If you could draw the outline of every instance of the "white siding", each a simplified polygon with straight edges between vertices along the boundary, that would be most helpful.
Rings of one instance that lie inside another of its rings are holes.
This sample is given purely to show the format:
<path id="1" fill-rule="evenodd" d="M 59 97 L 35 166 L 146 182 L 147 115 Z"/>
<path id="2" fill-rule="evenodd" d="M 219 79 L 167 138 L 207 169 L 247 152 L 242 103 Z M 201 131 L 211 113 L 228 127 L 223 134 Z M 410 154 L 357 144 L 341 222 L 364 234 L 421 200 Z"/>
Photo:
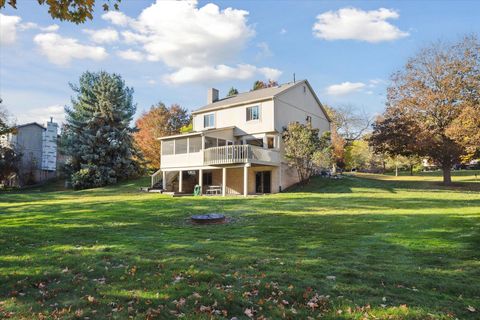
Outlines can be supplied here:
<path id="1" fill-rule="evenodd" d="M 283 93 L 275 98 L 275 128 L 278 132 L 282 132 L 284 127 L 285 127 L 290 123 L 296 121 L 305 125 L 307 116 L 312 117 L 312 127 L 320 129 L 320 134 L 331 129 L 325 114 L 317 102 L 314 96 L 307 85 L 303 83 Z"/>
<path id="2" fill-rule="evenodd" d="M 193 118 L 193 127 L 194 131 L 202 131 L 206 128 L 203 127 L 203 118 L 204 114 L 215 113 L 215 128 L 221 128 L 235 126 L 236 130 L 235 134 L 239 135 L 248 133 L 249 134 L 266 132 L 270 132 L 274 131 L 273 101 L 268 101 L 260 102 L 218 110 L 211 112 L 207 112 L 195 114 Z M 246 111 L 247 107 L 254 106 L 256 105 L 260 106 L 260 119 L 258 120 L 246 121 Z"/>

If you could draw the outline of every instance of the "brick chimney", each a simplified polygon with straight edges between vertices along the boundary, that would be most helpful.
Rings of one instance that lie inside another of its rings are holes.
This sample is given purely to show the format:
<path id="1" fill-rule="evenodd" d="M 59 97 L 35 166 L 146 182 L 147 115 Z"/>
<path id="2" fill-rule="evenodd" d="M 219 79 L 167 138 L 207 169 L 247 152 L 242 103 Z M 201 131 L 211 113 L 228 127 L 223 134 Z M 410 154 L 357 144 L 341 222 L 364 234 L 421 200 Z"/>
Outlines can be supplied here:
<path id="1" fill-rule="evenodd" d="M 210 104 L 219 100 L 219 92 L 218 90 L 214 88 L 209 88 L 211 89 L 208 89 L 207 103 Z"/>

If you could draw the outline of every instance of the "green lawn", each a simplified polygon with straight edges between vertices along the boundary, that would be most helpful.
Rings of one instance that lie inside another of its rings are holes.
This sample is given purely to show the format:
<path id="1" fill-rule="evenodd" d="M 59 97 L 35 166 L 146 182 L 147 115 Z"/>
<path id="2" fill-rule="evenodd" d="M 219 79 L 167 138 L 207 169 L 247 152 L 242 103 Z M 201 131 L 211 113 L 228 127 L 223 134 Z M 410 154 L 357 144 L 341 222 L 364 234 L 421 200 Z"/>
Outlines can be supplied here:
<path id="1" fill-rule="evenodd" d="M 361 175 L 338 180 L 316 179 L 307 187 L 282 194 L 249 198 L 235 197 L 170 198 L 165 196 L 138 192 L 138 186 L 149 184 L 146 179 L 111 187 L 77 192 L 32 190 L 22 193 L 0 194 L 0 318 L 34 319 L 41 318 L 138 319 L 152 318 L 167 319 L 181 317 L 185 319 L 247 319 L 250 314 L 256 319 L 315 319 L 322 316 L 327 319 L 480 319 L 480 183 L 465 181 L 450 188 L 443 187 L 435 182 L 405 181 L 404 177 L 397 178 L 373 175 Z M 222 211 L 232 219 L 228 225 L 194 226 L 187 221 L 190 214 Z"/>

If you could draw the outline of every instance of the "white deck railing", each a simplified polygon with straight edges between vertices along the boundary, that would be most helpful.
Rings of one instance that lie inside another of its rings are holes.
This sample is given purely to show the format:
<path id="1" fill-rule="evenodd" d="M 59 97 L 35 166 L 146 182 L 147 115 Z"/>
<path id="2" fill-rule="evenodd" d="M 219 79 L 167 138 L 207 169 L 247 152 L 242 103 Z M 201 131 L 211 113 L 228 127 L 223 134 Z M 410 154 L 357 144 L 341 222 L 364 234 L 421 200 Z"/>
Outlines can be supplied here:
<path id="1" fill-rule="evenodd" d="M 276 151 L 249 145 L 231 145 L 229 146 L 217 147 L 209 148 L 204 150 L 204 164 L 207 165 L 231 164 L 238 163 L 256 162 L 267 163 L 280 163 L 280 154 Z"/>

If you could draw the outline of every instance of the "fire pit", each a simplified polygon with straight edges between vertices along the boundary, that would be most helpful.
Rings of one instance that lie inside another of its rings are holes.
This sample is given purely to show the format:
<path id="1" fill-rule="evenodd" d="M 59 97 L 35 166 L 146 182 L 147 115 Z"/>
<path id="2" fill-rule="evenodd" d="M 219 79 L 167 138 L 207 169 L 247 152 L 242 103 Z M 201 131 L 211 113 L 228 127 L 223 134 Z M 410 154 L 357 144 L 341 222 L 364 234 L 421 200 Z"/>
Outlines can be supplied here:
<path id="1" fill-rule="evenodd" d="M 220 224 L 225 222 L 226 221 L 226 217 L 222 214 L 214 213 L 209 213 L 211 214 L 197 215 L 191 216 L 191 219 L 193 223 L 198 224 Z"/>

